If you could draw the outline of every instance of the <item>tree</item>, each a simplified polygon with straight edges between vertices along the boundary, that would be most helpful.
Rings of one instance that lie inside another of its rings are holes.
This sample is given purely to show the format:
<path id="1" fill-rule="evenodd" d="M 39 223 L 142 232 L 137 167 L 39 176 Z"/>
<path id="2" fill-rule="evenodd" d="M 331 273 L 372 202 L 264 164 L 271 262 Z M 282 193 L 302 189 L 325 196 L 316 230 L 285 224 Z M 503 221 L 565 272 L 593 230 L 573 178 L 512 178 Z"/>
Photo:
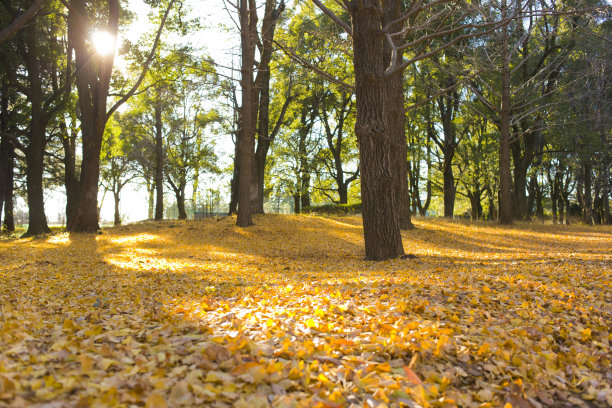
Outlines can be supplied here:
<path id="1" fill-rule="evenodd" d="M 91 8 L 82 0 L 71 0 L 68 21 L 69 38 L 75 52 L 76 80 L 79 108 L 81 115 L 82 151 L 82 162 L 80 176 L 80 191 L 81 197 L 77 211 L 72 224 L 68 226 L 69 230 L 77 232 L 94 232 L 99 229 L 97 199 L 100 168 L 100 156 L 103 136 L 106 123 L 112 114 L 135 93 L 143 80 L 154 55 L 164 26 L 175 0 L 169 1 L 163 14 L 151 51 L 143 65 L 142 72 L 130 90 L 126 93 L 107 111 L 107 106 L 115 53 L 113 52 L 101 56 L 86 40 L 93 27 L 99 24 L 115 39 L 118 34 L 120 10 L 118 0 L 106 0 L 106 11 L 101 8 L 97 10 Z"/>
<path id="2" fill-rule="evenodd" d="M 107 191 L 111 191 L 114 199 L 114 226 L 121 225 L 120 204 L 120 198 L 121 192 L 128 182 L 134 178 L 135 174 L 132 170 L 133 163 L 130 159 L 130 154 L 131 146 L 126 138 L 123 134 L 123 130 L 120 126 L 121 118 L 116 112 L 105 128 L 105 132 L 101 152 L 101 183 Z"/>
<path id="3" fill-rule="evenodd" d="M 24 29 L 16 33 L 10 40 L 3 43 L 1 49 L 2 68 L 10 86 L 27 99 L 29 112 L 29 122 L 24 133 L 24 143 L 16 143 L 16 147 L 24 152 L 27 165 L 27 201 L 29 213 L 28 229 L 24 235 L 28 236 L 49 232 L 44 208 L 43 185 L 44 159 L 47 138 L 45 133 L 47 125 L 63 107 L 70 89 L 71 77 L 70 51 L 61 27 L 54 18 L 59 12 L 57 3 L 45 6 L 48 14 L 32 16 Z M 1 3 L 9 15 L 17 16 L 18 10 L 25 7 L 22 2 L 5 2 Z M 23 71 L 27 75 L 20 75 Z"/>
<path id="4" fill-rule="evenodd" d="M 181 101 L 175 108 L 172 119 L 171 130 L 168 134 L 166 146 L 166 159 L 165 172 L 166 180 L 174 192 L 176 199 L 179 219 L 187 219 L 185 203 L 185 191 L 188 181 L 195 182 L 194 195 L 197 190 L 197 182 L 200 172 L 218 172 L 216 165 L 216 157 L 211 146 L 205 143 L 204 131 L 206 127 L 219 120 L 218 115 L 215 111 L 207 112 L 202 111 L 198 102 L 197 88 L 192 81 L 184 81 L 179 90 Z"/>
<path id="5" fill-rule="evenodd" d="M 344 1 L 339 3 L 351 18 L 351 25 L 347 24 L 339 15 L 318 0 L 312 1 L 353 39 L 353 60 L 355 76 L 356 111 L 356 122 L 355 131 L 359 142 L 363 221 L 366 258 L 372 260 L 393 258 L 404 254 L 400 232 L 400 214 L 398 202 L 400 183 L 406 183 L 405 172 L 395 170 L 403 168 L 406 156 L 400 157 L 394 154 L 398 148 L 394 130 L 403 119 L 390 108 L 398 105 L 399 93 L 391 92 L 387 85 L 388 81 L 409 66 L 457 43 L 467 38 L 485 34 L 498 24 L 486 21 L 481 24 L 471 23 L 449 27 L 443 24 L 452 16 L 462 11 L 451 2 L 439 1 L 426 2 L 418 1 L 412 2 L 403 9 L 401 0 L 385 2 L 384 7 L 378 0 Z M 444 36 L 462 30 L 468 31 L 445 42 Z M 408 50 L 411 54 L 410 59 L 402 60 L 403 50 Z M 418 36 L 416 30 L 422 26 L 426 33 Z M 403 40 L 407 33 L 411 34 L 412 41 Z"/>

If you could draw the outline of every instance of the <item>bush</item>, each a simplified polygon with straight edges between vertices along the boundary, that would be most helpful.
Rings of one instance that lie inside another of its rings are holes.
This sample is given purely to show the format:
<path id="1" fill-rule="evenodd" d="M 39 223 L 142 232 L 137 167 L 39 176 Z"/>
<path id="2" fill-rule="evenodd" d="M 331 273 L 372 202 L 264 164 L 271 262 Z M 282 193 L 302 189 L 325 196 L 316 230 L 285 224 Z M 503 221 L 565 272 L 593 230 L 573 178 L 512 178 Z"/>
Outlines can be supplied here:
<path id="1" fill-rule="evenodd" d="M 353 204 L 326 204 L 318 206 L 307 206 L 302 208 L 301 212 L 305 214 L 312 214 L 335 215 L 343 215 L 356 214 L 361 213 L 361 203 L 355 203 Z"/>

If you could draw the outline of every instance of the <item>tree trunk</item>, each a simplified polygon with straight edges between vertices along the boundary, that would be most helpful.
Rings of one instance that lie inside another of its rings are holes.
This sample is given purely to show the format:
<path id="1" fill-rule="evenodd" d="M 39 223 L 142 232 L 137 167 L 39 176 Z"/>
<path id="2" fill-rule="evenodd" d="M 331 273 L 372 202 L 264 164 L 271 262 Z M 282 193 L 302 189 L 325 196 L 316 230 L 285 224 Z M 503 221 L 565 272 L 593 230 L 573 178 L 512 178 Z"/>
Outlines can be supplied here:
<path id="1" fill-rule="evenodd" d="M 452 219 L 454 215 L 454 209 L 456 192 L 455 181 L 452 168 L 452 155 L 449 153 L 445 153 L 444 157 L 443 168 L 443 190 L 444 212 L 444 217 Z"/>
<path id="2" fill-rule="evenodd" d="M 121 225 L 120 206 L 120 196 L 119 192 L 113 192 L 114 202 L 114 226 L 117 226 Z"/>
<path id="3" fill-rule="evenodd" d="M 260 61 L 258 66 L 257 77 L 254 83 L 255 90 L 259 96 L 255 102 L 258 111 L 257 144 L 254 155 L 254 166 L 252 176 L 252 183 L 251 190 L 253 193 L 251 208 L 253 213 L 263 213 L 265 168 L 268 151 L 275 134 L 270 135 L 269 128 L 270 80 L 270 62 L 272 57 L 273 47 L 273 40 L 277 22 L 280 15 L 285 7 L 284 0 L 281 1 L 278 8 L 276 8 L 276 0 L 266 0 L 264 14 L 261 29 L 261 34 Z M 281 116 L 284 115 L 285 108 L 284 107 Z"/>
<path id="4" fill-rule="evenodd" d="M 298 194 L 293 194 L 294 208 L 294 214 L 299 214 L 300 212 L 300 195 Z"/>
<path id="5" fill-rule="evenodd" d="M 177 201 L 178 217 L 179 220 L 183 220 L 187 219 L 187 216 L 185 206 L 185 196 L 184 189 L 175 192 L 175 196 Z"/>
<path id="6" fill-rule="evenodd" d="M 592 165 L 589 161 L 585 161 L 583 165 L 584 179 L 584 191 L 582 195 L 583 199 L 582 205 L 583 209 L 583 221 L 588 225 L 593 225 L 592 202 L 591 188 L 592 186 Z"/>
<path id="7" fill-rule="evenodd" d="M 384 56 L 380 9 L 377 0 L 363 0 L 354 4 L 351 13 L 352 20 L 356 101 L 356 119 L 355 132 L 358 138 L 360 158 L 362 207 L 366 260 L 379 260 L 399 257 L 404 254 L 394 190 L 397 179 L 392 169 L 391 140 L 385 110 L 387 104 L 383 62 Z"/>
<path id="8" fill-rule="evenodd" d="M 100 154 L 104 130 L 107 120 L 106 106 L 114 58 L 114 53 L 104 56 L 94 55 L 85 40 L 89 35 L 89 24 L 86 7 L 82 0 L 72 0 L 72 7 L 69 13 L 69 36 L 75 52 L 76 76 L 76 81 L 81 117 L 82 149 L 82 162 L 79 188 L 80 192 L 79 206 L 74 221 L 69 227 L 69 231 L 80 232 L 95 232 L 99 230 L 98 215 L 98 190 L 100 167 Z M 108 0 L 108 16 L 107 29 L 112 33 L 116 33 L 118 29 L 119 13 L 119 5 L 118 0 Z"/>
<path id="9" fill-rule="evenodd" d="M 489 186 L 487 189 L 488 206 L 489 206 L 488 210 L 487 219 L 490 220 L 495 220 L 497 217 L 497 213 L 495 203 L 495 193 L 494 195 L 493 190 L 494 189 Z"/>
<path id="10" fill-rule="evenodd" d="M 253 224 L 251 213 L 251 201 L 252 167 L 254 152 L 255 120 L 253 108 L 254 98 L 253 68 L 254 64 L 254 50 L 256 23 L 256 9 L 254 0 L 240 0 L 239 11 L 240 15 L 241 45 L 242 52 L 241 75 L 242 100 L 241 109 L 241 126 L 239 147 L 240 169 L 238 187 L 238 206 L 237 225 L 241 227 L 247 227 Z"/>
<path id="11" fill-rule="evenodd" d="M 237 210 L 238 202 L 238 194 L 239 172 L 239 142 L 240 138 L 239 134 L 235 142 L 233 164 L 234 162 L 233 174 L 230 186 L 230 199 L 228 215 L 236 214 Z"/>
<path id="12" fill-rule="evenodd" d="M 348 187 L 346 183 L 343 182 L 338 184 L 338 186 L 339 204 L 347 204 L 348 202 Z"/>
<path id="13" fill-rule="evenodd" d="M 566 225 L 570 225 L 570 215 L 571 215 L 570 211 L 570 207 L 569 192 L 567 193 L 563 192 L 562 196 L 565 207 L 565 223 Z"/>
<path id="14" fill-rule="evenodd" d="M 405 130 L 405 118 L 404 81 L 403 70 L 386 78 L 384 85 L 387 98 L 385 107 L 387 131 L 391 147 L 391 166 L 394 180 L 393 189 L 394 198 L 400 229 L 405 230 L 415 229 L 411 221 L 410 198 L 408 186 L 407 140 Z M 398 19 L 401 15 L 401 1 L 382 1 L 383 7 L 382 25 L 386 25 Z M 392 50 L 388 41 L 384 41 L 383 68 L 388 66 L 393 58 Z M 390 31 L 401 31 L 402 22 L 391 27 Z M 397 64 L 401 63 L 403 51 L 397 51 Z M 395 40 L 398 46 L 402 41 L 401 35 Z"/>
<path id="15" fill-rule="evenodd" d="M 64 151 L 64 156 L 63 160 L 64 164 L 64 178 L 66 197 L 66 226 L 71 225 L 74 221 L 78 209 L 79 193 L 79 180 L 76 169 L 76 135 L 70 134 L 65 122 L 62 120 L 60 123 L 60 127 L 62 134 L 61 139 Z"/>
<path id="16" fill-rule="evenodd" d="M 9 143 L 8 155 L 7 171 L 5 175 L 5 183 L 4 190 L 0 192 L 4 197 L 4 221 L 1 229 L 8 232 L 12 232 L 15 231 L 14 216 L 14 159 L 15 155 L 13 146 Z"/>
<path id="17" fill-rule="evenodd" d="M 163 186 L 164 164 L 163 138 L 162 115 L 162 106 L 158 103 L 154 106 L 155 126 L 155 181 L 154 179 L 156 193 L 155 216 L 154 220 L 159 221 L 163 220 L 164 203 L 163 200 Z"/>
<path id="18" fill-rule="evenodd" d="M 148 220 L 152 220 L 154 216 L 155 198 L 155 185 L 153 181 L 147 177 L 146 181 L 146 185 L 148 198 Z"/>
<path id="19" fill-rule="evenodd" d="M 499 220 L 499 224 L 512 224 L 512 211 L 510 157 L 510 87 L 509 51 L 508 48 L 509 44 L 508 31 L 507 25 L 502 25 L 502 41 L 501 54 L 502 58 L 501 75 L 501 97 L 500 120 L 500 148 L 499 161 L 500 177 Z M 502 14 L 501 19 L 507 19 L 507 9 L 506 0 L 502 0 L 501 7 Z"/>
<path id="20" fill-rule="evenodd" d="M 45 132 L 45 124 L 38 118 L 39 112 L 35 112 L 34 106 L 33 108 L 29 143 L 26 149 L 26 157 L 27 169 L 26 180 L 28 209 L 29 213 L 28 220 L 29 226 L 24 236 L 31 236 L 50 232 L 47 222 L 44 207 L 43 182 L 44 158 L 44 152 L 46 143 Z"/>
<path id="21" fill-rule="evenodd" d="M 310 200 L 310 174 L 306 173 L 303 173 L 302 176 L 301 190 L 300 197 L 301 208 L 303 208 L 311 205 Z"/>

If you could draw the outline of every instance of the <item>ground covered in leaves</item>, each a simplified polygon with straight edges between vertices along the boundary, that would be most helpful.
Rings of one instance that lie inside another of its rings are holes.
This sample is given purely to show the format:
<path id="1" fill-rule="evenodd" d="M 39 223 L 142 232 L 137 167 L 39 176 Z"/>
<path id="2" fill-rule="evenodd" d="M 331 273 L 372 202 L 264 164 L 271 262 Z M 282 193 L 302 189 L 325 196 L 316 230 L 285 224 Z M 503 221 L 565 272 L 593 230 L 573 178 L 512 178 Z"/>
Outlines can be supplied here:
<path id="1" fill-rule="evenodd" d="M 403 233 L 405 250 L 418 258 L 373 262 L 365 261 L 360 217 L 330 218 L 268 215 L 255 218 L 256 226 L 244 230 L 234 226 L 235 219 L 140 224 L 106 230 L 103 235 L 54 235 L 40 239 L 0 240 L 0 406 L 32 407 L 230 407 L 393 407 L 612 407 L 612 374 L 610 366 L 612 231 L 609 227 L 519 226 L 509 227 L 416 219 L 416 230 Z"/>

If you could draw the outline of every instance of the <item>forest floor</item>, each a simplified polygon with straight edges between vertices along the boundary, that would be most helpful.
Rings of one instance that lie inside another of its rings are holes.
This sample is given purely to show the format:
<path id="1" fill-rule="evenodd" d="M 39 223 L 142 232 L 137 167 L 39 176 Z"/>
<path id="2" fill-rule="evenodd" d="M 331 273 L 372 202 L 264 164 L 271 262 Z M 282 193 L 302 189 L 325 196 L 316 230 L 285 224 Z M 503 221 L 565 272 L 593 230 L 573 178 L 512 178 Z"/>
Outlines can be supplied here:
<path id="1" fill-rule="evenodd" d="M 404 248 L 418 258 L 377 262 L 365 261 L 360 217 L 330 217 L 265 215 L 254 218 L 256 225 L 247 229 L 236 228 L 234 219 L 134 224 L 105 230 L 102 235 L 56 234 L 40 239 L 0 240 L 0 406 L 51 408 L 120 406 L 149 407 L 344 407 L 406 406 L 411 407 L 612 407 L 611 335 L 612 319 L 612 227 L 517 225 L 513 227 L 415 219 L 416 230 L 403 232 Z"/>

